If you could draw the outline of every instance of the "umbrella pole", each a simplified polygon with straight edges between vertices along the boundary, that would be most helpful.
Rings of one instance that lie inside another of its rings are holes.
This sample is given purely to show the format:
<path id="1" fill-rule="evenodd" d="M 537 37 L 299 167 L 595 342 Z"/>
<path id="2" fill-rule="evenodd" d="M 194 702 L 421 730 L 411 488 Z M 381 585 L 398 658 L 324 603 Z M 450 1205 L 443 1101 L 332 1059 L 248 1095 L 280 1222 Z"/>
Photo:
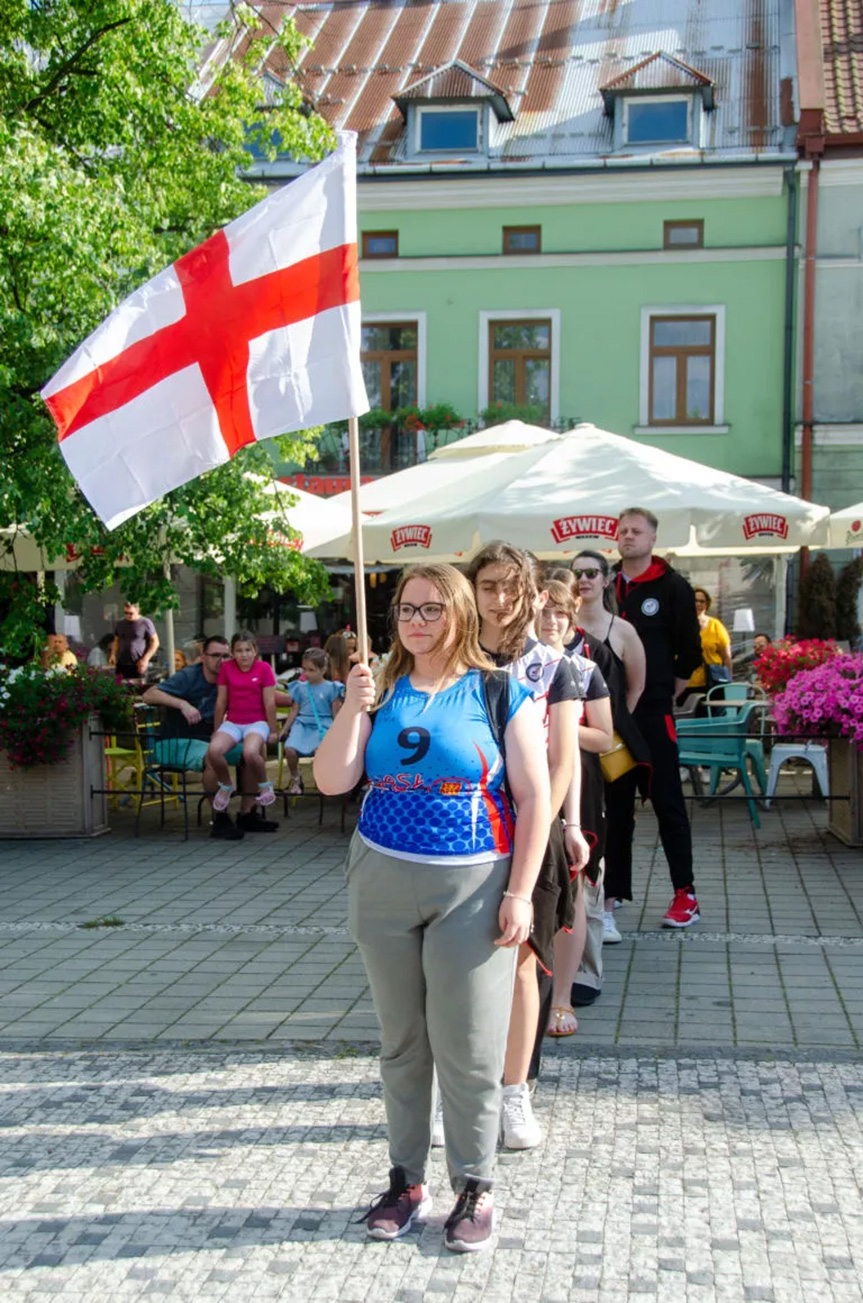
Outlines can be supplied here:
<path id="1" fill-rule="evenodd" d="M 166 642 L 165 655 L 167 670 L 169 676 L 174 673 L 174 662 L 176 646 L 175 641 L 174 612 L 172 608 L 168 607 L 164 613 L 164 620 L 166 636 Z"/>
<path id="2" fill-rule="evenodd" d="M 361 663 L 367 664 L 369 659 L 367 631 L 367 621 L 361 516 L 359 499 L 360 479 L 359 420 L 355 417 L 350 417 L 348 422 L 352 521 L 352 533 L 354 568 L 358 648 Z"/>

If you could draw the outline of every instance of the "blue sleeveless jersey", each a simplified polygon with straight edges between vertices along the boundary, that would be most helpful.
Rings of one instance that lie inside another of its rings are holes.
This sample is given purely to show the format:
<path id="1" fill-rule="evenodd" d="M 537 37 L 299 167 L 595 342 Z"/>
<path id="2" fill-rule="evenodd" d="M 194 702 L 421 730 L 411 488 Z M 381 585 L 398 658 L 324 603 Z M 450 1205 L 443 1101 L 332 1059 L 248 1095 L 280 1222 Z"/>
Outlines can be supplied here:
<path id="1" fill-rule="evenodd" d="M 460 681 L 433 696 L 413 689 L 407 676 L 398 680 L 391 698 L 375 713 L 365 755 L 366 773 L 371 784 L 361 809 L 358 830 L 363 839 L 378 850 L 400 858 L 425 861 L 476 862 L 512 854 L 513 815 L 503 788 L 503 763 L 485 710 L 480 672 L 472 669 Z M 520 684 L 511 682 L 509 720 L 530 695 Z"/>

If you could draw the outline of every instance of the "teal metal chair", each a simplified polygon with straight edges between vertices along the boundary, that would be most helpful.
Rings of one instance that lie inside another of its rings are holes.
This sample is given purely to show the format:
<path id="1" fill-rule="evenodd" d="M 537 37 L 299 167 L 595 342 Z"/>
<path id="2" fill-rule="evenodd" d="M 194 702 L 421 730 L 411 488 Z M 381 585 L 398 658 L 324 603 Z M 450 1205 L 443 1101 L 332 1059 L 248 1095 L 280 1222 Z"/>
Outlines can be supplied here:
<path id="1" fill-rule="evenodd" d="M 762 688 L 755 685 L 744 683 L 729 683 L 714 686 L 705 695 L 705 705 L 709 715 L 724 713 L 730 707 L 736 710 L 745 701 L 767 702 L 767 695 Z"/>
<path id="2" fill-rule="evenodd" d="M 767 780 L 762 743 L 759 738 L 749 736 L 750 720 L 760 703 L 744 702 L 735 707 L 730 706 L 719 714 L 708 718 L 680 719 L 676 721 L 680 765 L 689 769 L 695 792 L 700 797 L 704 795 L 700 771 L 703 767 L 709 770 L 708 798 L 726 795 L 740 784 L 744 788 L 750 817 L 755 827 L 760 827 L 760 820 L 749 770 L 750 761 L 762 795 L 766 791 Z M 733 774 L 733 781 L 720 791 L 721 777 L 726 772 Z"/>

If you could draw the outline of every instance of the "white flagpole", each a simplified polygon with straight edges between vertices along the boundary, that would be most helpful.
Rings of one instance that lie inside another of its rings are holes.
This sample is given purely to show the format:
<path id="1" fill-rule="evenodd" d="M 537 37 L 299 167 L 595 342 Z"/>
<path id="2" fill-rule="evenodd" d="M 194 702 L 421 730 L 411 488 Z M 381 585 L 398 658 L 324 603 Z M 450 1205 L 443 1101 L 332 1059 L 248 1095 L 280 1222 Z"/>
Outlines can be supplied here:
<path id="1" fill-rule="evenodd" d="M 364 566 L 361 515 L 359 498 L 360 480 L 360 458 L 358 417 L 350 417 L 348 423 L 349 431 L 349 465 L 351 488 L 352 530 L 358 648 L 360 662 L 366 665 L 369 661 Z"/>

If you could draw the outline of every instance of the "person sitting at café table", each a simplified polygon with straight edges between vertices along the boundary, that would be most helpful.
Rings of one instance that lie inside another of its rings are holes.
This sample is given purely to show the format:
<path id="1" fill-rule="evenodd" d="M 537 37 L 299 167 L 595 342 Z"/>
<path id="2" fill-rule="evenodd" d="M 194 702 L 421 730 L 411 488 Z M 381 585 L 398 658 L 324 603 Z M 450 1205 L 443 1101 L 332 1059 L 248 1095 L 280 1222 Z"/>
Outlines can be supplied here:
<path id="1" fill-rule="evenodd" d="M 41 655 L 41 664 L 43 669 L 58 667 L 65 669 L 70 669 L 78 666 L 78 660 L 74 653 L 69 649 L 68 642 L 65 634 L 48 634 Z"/>
<path id="2" fill-rule="evenodd" d="M 104 668 L 109 666 L 109 657 L 114 640 L 114 635 L 110 632 L 103 635 L 99 640 L 96 646 L 91 649 L 87 656 L 86 661 L 89 666 L 99 668 Z"/>
<path id="3" fill-rule="evenodd" d="M 205 761 L 213 728 L 219 671 L 224 661 L 231 659 L 227 638 L 215 635 L 206 639 L 201 659 L 182 669 L 159 684 L 147 688 L 142 697 L 144 704 L 166 708 L 165 720 L 154 748 L 157 761 L 172 764 L 183 763 L 191 770 L 203 770 L 203 787 L 211 800 L 217 788 L 217 778 Z M 248 832 L 272 832 L 278 830 L 279 822 L 262 818 L 255 812 L 257 785 L 242 767 L 239 772 L 241 807 L 235 824 L 227 811 L 213 813 L 211 837 L 235 841 Z M 230 766 L 236 766 L 242 758 L 242 746 L 238 744 L 225 757 Z"/>
<path id="4" fill-rule="evenodd" d="M 756 632 L 753 637 L 752 650 L 748 657 L 747 677 L 749 682 L 758 687 L 762 686 L 757 667 L 758 660 L 771 644 L 771 639 L 769 635 L 763 632 Z"/>

